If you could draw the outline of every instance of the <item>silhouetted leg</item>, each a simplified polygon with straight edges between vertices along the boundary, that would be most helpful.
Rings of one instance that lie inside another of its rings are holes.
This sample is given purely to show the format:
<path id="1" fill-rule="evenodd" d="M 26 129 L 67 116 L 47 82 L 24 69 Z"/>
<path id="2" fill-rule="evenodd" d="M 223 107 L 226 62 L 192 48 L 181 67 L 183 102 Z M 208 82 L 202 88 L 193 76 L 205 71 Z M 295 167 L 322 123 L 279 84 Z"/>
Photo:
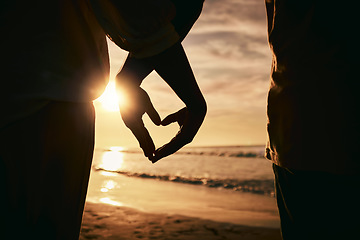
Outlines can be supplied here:
<path id="1" fill-rule="evenodd" d="M 359 176 L 353 176 L 337 175 L 328 173 L 312 171 L 301 171 L 289 170 L 274 165 L 274 170 L 276 181 L 276 192 L 281 222 L 282 232 L 284 240 L 303 239 L 352 239 L 358 235 L 358 230 L 360 227 L 360 205 L 359 207 L 360 197 L 358 192 L 360 181 Z"/>
<path id="2" fill-rule="evenodd" d="M 1 219 L 4 223 L 0 227 L 0 239 L 78 239 L 87 189 L 92 159 L 94 142 L 94 109 L 91 103 L 79 103 L 51 102 L 40 111 L 9 126 L 0 130 L 0 163 Z"/>

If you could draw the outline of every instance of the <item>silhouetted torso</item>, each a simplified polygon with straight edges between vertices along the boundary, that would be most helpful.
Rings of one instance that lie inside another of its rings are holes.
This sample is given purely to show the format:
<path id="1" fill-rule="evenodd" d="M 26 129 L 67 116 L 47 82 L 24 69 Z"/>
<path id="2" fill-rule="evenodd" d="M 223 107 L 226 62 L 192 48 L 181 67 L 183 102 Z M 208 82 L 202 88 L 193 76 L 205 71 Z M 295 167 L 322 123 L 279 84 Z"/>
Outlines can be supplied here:
<path id="1" fill-rule="evenodd" d="M 360 100 L 357 96 L 360 85 L 358 71 L 359 63 L 360 46 L 356 39 L 356 34 L 359 24 L 355 6 L 335 1 L 316 1 L 268 0 L 267 5 L 269 42 L 273 52 L 273 60 L 270 90 L 268 100 L 268 130 L 270 139 L 266 156 L 281 166 L 295 169 L 324 171 L 340 173 L 357 172 L 360 168 L 360 161 L 356 160 L 358 156 L 357 149 L 360 145 L 359 135 L 360 131 Z"/>
<path id="2" fill-rule="evenodd" d="M 2 34 L 0 46 L 3 60 L 7 64 L 1 66 L 2 80 L 2 89 L 7 89 L 1 95 L 0 99 L 2 103 L 7 102 L 2 106 L 8 119 L 1 119 L 0 126 L 14 120 L 10 117 L 17 115 L 13 110 L 18 108 L 18 112 L 31 112 L 31 108 L 35 110 L 41 106 L 45 100 L 52 100 L 76 102 L 90 102 L 99 96 L 107 84 L 109 68 L 108 54 L 105 35 L 93 16 L 86 1 L 82 0 L 71 1 L 67 0 L 49 1 L 40 0 L 36 1 L 11 1 L 2 5 L 0 14 Z M 25 109 L 21 109 L 23 105 L 27 105 Z"/>

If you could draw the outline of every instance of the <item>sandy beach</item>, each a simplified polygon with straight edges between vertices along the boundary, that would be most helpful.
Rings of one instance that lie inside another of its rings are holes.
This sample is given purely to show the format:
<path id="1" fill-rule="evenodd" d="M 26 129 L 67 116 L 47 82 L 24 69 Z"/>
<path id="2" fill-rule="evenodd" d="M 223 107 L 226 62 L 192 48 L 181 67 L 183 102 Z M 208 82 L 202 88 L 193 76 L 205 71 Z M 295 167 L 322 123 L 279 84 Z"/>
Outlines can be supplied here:
<path id="1" fill-rule="evenodd" d="M 219 239 L 266 240 L 279 240 L 280 236 L 279 229 L 273 228 L 266 228 L 245 226 L 229 223 L 225 223 L 202 219 L 178 215 L 159 214 L 149 213 L 126 207 L 118 207 L 105 204 L 96 204 L 88 202 L 86 205 L 81 233 L 80 240 L 94 239 L 103 240 L 132 239 L 159 239 L 197 240 L 202 239 L 206 240 Z"/>
<path id="2" fill-rule="evenodd" d="M 192 185 L 129 177 L 94 170 L 91 174 L 87 200 L 84 214 L 80 240 L 91 239 L 106 240 L 125 239 L 176 239 L 241 239 L 246 240 L 250 239 L 263 240 L 280 239 L 279 226 L 279 220 L 276 209 L 275 199 L 271 197 L 245 193 L 234 192 L 230 190 L 222 190 Z"/>

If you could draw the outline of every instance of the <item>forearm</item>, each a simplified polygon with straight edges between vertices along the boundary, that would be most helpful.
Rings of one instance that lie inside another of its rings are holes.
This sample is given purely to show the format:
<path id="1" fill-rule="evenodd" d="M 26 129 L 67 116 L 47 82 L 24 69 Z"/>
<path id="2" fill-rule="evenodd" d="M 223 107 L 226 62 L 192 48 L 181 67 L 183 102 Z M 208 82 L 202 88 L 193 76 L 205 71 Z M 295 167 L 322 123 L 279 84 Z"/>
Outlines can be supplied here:
<path id="1" fill-rule="evenodd" d="M 178 43 L 173 46 L 162 53 L 147 59 L 147 60 L 152 62 L 155 70 L 174 91 L 178 96 L 185 104 L 189 110 L 196 110 L 200 113 L 205 115 L 206 111 L 206 104 L 205 100 L 197 83 L 194 75 L 188 60 L 181 43 Z"/>
<path id="2" fill-rule="evenodd" d="M 119 72 L 116 77 L 116 85 L 118 89 L 126 89 L 130 87 L 139 87 L 141 84 L 144 78 L 153 71 L 153 67 L 147 63 L 148 62 L 143 59 L 139 59 L 128 56 L 123 66 Z"/>

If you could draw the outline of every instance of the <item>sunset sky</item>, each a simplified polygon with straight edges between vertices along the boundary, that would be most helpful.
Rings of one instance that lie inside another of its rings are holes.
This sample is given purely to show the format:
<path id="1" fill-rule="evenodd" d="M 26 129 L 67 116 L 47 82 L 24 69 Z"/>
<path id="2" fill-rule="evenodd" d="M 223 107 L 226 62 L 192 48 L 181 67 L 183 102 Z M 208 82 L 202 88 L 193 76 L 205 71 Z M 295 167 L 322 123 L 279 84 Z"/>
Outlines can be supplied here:
<path id="1" fill-rule="evenodd" d="M 267 43 L 266 18 L 264 2 L 260 0 L 206 0 L 202 14 L 183 44 L 200 87 L 208 103 L 208 113 L 204 123 L 191 145 L 196 146 L 249 145 L 266 143 L 266 100 L 269 81 L 271 54 Z M 110 83 L 107 90 L 99 100 L 95 101 L 95 106 L 97 111 L 96 136 L 96 148 L 107 148 L 113 146 L 137 147 L 138 143 L 122 122 L 118 111 L 111 110 L 115 103 L 111 95 L 114 77 L 124 61 L 127 53 L 109 41 L 111 68 Z M 142 87 L 149 93 L 154 105 L 162 118 L 184 106 L 168 86 L 155 72 L 143 81 Z M 154 140 L 156 147 L 159 147 L 170 140 L 178 130 L 178 126 L 158 127 L 153 125 L 145 115 L 144 122 Z"/>

